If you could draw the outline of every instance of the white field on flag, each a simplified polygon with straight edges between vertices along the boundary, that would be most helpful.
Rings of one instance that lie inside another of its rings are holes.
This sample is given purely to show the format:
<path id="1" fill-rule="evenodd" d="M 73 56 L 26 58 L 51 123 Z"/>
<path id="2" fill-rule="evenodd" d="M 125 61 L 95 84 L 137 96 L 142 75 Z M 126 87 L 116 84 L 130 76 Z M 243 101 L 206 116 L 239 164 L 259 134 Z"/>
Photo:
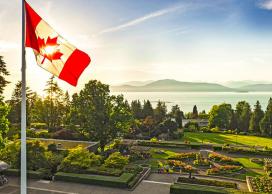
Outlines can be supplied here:
<path id="1" fill-rule="evenodd" d="M 67 60 L 74 51 L 76 48 L 72 45 L 70 44 L 57 33 L 43 20 L 41 20 L 38 24 L 35 30 L 37 36 L 40 41 L 39 48 L 40 46 L 41 53 L 40 53 L 35 50 L 34 51 L 38 65 L 50 72 L 54 75 L 58 77 L 62 70 Z M 52 39 L 57 41 L 49 41 L 52 40 Z M 57 53 L 58 55 L 55 54 Z"/>

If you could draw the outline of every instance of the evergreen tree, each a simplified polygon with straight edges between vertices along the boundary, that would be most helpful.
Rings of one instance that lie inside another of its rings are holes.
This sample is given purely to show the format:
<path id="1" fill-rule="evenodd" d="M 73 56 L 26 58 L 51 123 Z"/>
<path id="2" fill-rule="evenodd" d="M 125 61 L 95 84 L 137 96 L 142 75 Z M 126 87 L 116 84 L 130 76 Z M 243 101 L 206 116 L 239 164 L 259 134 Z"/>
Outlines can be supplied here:
<path id="1" fill-rule="evenodd" d="M 3 56 L 0 56 L 0 101 L 4 100 L 3 99 L 3 95 L 4 89 L 7 85 L 9 82 L 10 84 L 10 82 L 6 80 L 6 76 L 10 75 L 9 74 L 9 73 L 6 67 L 6 64 L 3 59 Z"/>
<path id="2" fill-rule="evenodd" d="M 143 118 L 146 118 L 148 116 L 152 116 L 153 118 L 154 114 L 154 111 L 152 106 L 149 100 L 145 101 L 144 100 L 143 109 L 143 113 L 142 111 L 143 115 Z"/>
<path id="3" fill-rule="evenodd" d="M 177 123 L 178 127 L 180 127 L 181 129 L 182 125 L 182 121 L 184 117 L 184 114 L 180 109 L 178 105 L 176 105 L 172 107 L 172 109 L 170 113 L 171 118 L 174 118 L 176 123 Z"/>
<path id="4" fill-rule="evenodd" d="M 257 100 L 255 107 L 254 105 L 254 110 L 251 117 L 250 122 L 250 127 L 249 127 L 252 132 L 259 134 L 261 134 L 260 125 L 260 123 L 263 117 L 264 117 L 264 113 L 262 109 L 261 108 L 260 102 L 258 101 Z"/>
<path id="5" fill-rule="evenodd" d="M 270 98 L 263 118 L 261 121 L 260 128 L 263 135 L 267 136 L 272 137 L 272 98 Z"/>
<path id="6" fill-rule="evenodd" d="M 138 100 L 133 100 L 131 103 L 131 110 L 134 117 L 134 118 L 139 119 L 143 119 L 143 115 L 142 111 L 143 113 L 141 102 Z"/>
<path id="7" fill-rule="evenodd" d="M 21 88 L 22 90 L 22 83 L 20 80 L 15 86 L 15 88 L 12 94 L 11 100 L 7 101 L 10 107 L 10 110 L 8 116 L 9 121 L 12 123 L 20 124 L 21 122 L 21 109 L 22 93 Z M 27 124 L 29 127 L 31 120 L 31 116 L 30 112 L 33 106 L 33 97 L 34 99 L 36 94 L 31 91 L 29 87 L 26 87 L 26 101 L 27 119 Z"/>
<path id="8" fill-rule="evenodd" d="M 193 119 L 197 119 L 198 117 L 198 110 L 196 105 L 195 104 L 193 108 L 192 117 Z"/>
<path id="9" fill-rule="evenodd" d="M 249 103 L 245 101 L 241 101 L 237 103 L 236 108 L 237 123 L 237 127 L 239 131 L 248 132 L 249 128 L 250 119 L 251 113 L 251 109 Z"/>
<path id="10" fill-rule="evenodd" d="M 159 123 L 166 119 L 167 109 L 167 108 L 164 102 L 158 101 L 157 106 L 154 110 L 154 118 L 157 123 Z"/>

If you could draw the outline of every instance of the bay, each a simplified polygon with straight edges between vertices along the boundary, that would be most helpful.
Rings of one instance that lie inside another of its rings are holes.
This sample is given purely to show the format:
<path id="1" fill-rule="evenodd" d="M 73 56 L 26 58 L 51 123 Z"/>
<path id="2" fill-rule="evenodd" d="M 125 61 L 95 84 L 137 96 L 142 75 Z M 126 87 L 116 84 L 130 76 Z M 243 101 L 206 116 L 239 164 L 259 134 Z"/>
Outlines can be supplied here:
<path id="1" fill-rule="evenodd" d="M 231 104 L 234 109 L 236 105 L 239 102 L 244 100 L 250 103 L 252 109 L 258 99 L 262 105 L 262 109 L 265 110 L 268 102 L 269 98 L 272 97 L 272 92 L 250 92 L 246 93 L 230 92 L 112 92 L 111 94 L 115 95 L 119 94 L 123 94 L 125 98 L 130 102 L 138 99 L 143 102 L 145 100 L 150 100 L 154 108 L 159 100 L 165 102 L 169 111 L 172 106 L 178 104 L 184 112 L 192 112 L 193 106 L 196 105 L 199 111 L 205 110 L 207 113 L 213 105 L 220 104 L 225 102 Z"/>

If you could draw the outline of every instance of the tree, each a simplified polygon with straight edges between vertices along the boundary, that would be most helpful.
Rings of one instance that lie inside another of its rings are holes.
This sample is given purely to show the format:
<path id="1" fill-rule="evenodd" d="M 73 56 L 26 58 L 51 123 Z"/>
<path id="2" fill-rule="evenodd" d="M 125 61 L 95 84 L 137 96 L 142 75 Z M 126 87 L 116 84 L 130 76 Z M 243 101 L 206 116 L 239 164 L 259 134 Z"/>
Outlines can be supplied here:
<path id="1" fill-rule="evenodd" d="M 49 80 L 47 81 L 45 90 L 47 94 L 47 96 L 44 101 L 44 106 L 46 106 L 44 109 L 45 112 L 46 110 L 46 122 L 48 126 L 49 129 L 53 129 L 62 124 L 64 112 L 63 103 L 63 92 L 60 88 L 57 83 L 54 79 L 54 76 L 51 76 Z"/>
<path id="2" fill-rule="evenodd" d="M 250 119 L 251 113 L 251 109 L 249 103 L 248 103 L 245 101 L 241 101 L 237 103 L 236 108 L 237 124 L 238 130 L 241 131 L 248 132 Z"/>
<path id="3" fill-rule="evenodd" d="M 261 131 L 263 135 L 272 137 L 272 98 L 270 98 L 263 118 L 261 121 L 260 126 Z"/>
<path id="4" fill-rule="evenodd" d="M 167 112 L 167 108 L 164 102 L 158 101 L 157 106 L 154 110 L 154 118 L 157 123 L 159 123 L 166 119 Z"/>
<path id="5" fill-rule="evenodd" d="M 182 121 L 184 117 L 184 114 L 180 109 L 178 105 L 174 105 L 176 106 L 172 106 L 172 109 L 170 113 L 170 117 L 174 119 L 178 126 L 179 127 L 181 128 L 182 126 Z"/>
<path id="6" fill-rule="evenodd" d="M 193 119 L 197 119 L 198 117 L 198 112 L 197 107 L 195 104 L 193 108 L 192 117 Z"/>
<path id="7" fill-rule="evenodd" d="M 115 139 L 117 137 L 121 137 L 125 134 L 128 133 L 129 129 L 131 128 L 133 119 L 129 104 L 127 103 L 129 102 L 125 101 L 123 95 L 119 95 L 117 96 L 111 96 L 110 101 L 111 101 L 110 106 L 111 104 L 110 113 L 110 121 L 109 123 L 110 133 L 109 135 L 111 139 Z"/>
<path id="8" fill-rule="evenodd" d="M 227 129 L 231 128 L 230 127 L 231 120 L 233 112 L 230 104 L 223 103 L 223 104 L 218 105 L 214 105 L 209 113 L 209 127 L 212 128 L 217 127 Z"/>
<path id="9" fill-rule="evenodd" d="M 254 109 L 250 120 L 250 125 L 249 129 L 255 133 L 261 134 L 260 125 L 260 123 L 263 117 L 264 117 L 264 113 L 262 109 L 259 101 L 257 101 L 255 107 L 254 105 Z"/>
<path id="10" fill-rule="evenodd" d="M 8 85 L 7 84 L 11 83 L 10 82 L 6 80 L 6 76 L 10 75 L 9 74 L 8 70 L 7 69 L 6 64 L 3 59 L 3 56 L 0 56 L 0 101 L 2 101 L 3 97 L 4 88 Z"/>
<path id="11" fill-rule="evenodd" d="M 11 99 L 8 102 L 8 103 L 10 107 L 10 111 L 8 117 L 9 121 L 14 124 L 14 123 L 19 124 L 21 123 L 21 109 L 22 93 L 21 88 L 22 90 L 22 83 L 20 80 L 15 86 Z M 32 110 L 33 106 L 33 100 L 36 96 L 36 94 L 31 91 L 29 87 L 26 87 L 26 101 L 27 119 L 27 123 L 28 127 L 31 121 L 30 112 Z"/>
<path id="12" fill-rule="evenodd" d="M 138 100 L 133 100 L 131 103 L 131 108 L 132 116 L 133 114 L 134 118 L 139 119 L 143 119 L 143 115 L 142 110 L 143 112 L 141 102 Z"/>
<path id="13" fill-rule="evenodd" d="M 154 112 L 153 108 L 149 100 L 146 101 L 144 101 L 143 108 L 143 112 L 142 110 L 143 116 L 143 118 L 146 118 L 148 116 L 152 116 L 153 118 Z"/>
<path id="14" fill-rule="evenodd" d="M 9 130 L 9 122 L 7 118 L 8 113 L 9 111 L 9 107 L 3 103 L 0 103 L 0 148 L 2 148 L 4 146 L 5 142 L 5 137 L 7 134 Z"/>

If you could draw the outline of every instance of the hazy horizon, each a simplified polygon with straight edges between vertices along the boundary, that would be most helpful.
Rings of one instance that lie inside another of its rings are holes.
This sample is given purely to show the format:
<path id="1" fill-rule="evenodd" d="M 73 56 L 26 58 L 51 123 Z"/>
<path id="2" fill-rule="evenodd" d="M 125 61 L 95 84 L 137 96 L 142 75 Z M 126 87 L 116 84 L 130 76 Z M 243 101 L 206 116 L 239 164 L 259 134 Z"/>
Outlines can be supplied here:
<path id="1" fill-rule="evenodd" d="M 171 79 L 182 81 L 195 82 L 224 83 L 230 81 L 236 81 L 251 80 L 263 82 L 272 82 L 271 75 L 272 47 L 269 43 L 272 39 L 272 0 L 250 0 L 246 1 L 234 0 L 177 0 L 165 1 L 161 0 L 139 1 L 106 0 L 102 1 L 96 0 L 72 0 L 68 2 L 64 0 L 28 0 L 29 4 L 36 10 L 38 14 L 72 44 L 88 53 L 92 59 L 90 66 L 86 69 L 79 81 L 79 86 L 75 88 L 60 80 L 58 82 L 62 89 L 72 92 L 79 91 L 89 79 L 98 79 L 105 83 L 113 85 L 131 81 L 137 81 Z M 21 57 L 20 47 L 21 41 L 21 4 L 19 0 L 13 1 L 0 1 L 0 8 L 1 33 L 0 38 L 0 55 L 3 55 L 8 68 L 11 74 L 8 78 L 11 82 L 5 92 L 6 97 L 10 96 L 16 82 L 20 79 Z M 41 93 L 50 74 L 37 66 L 32 51 L 27 49 L 27 74 L 28 86 L 33 90 Z M 12 12 L 14 17 L 9 17 Z"/>

